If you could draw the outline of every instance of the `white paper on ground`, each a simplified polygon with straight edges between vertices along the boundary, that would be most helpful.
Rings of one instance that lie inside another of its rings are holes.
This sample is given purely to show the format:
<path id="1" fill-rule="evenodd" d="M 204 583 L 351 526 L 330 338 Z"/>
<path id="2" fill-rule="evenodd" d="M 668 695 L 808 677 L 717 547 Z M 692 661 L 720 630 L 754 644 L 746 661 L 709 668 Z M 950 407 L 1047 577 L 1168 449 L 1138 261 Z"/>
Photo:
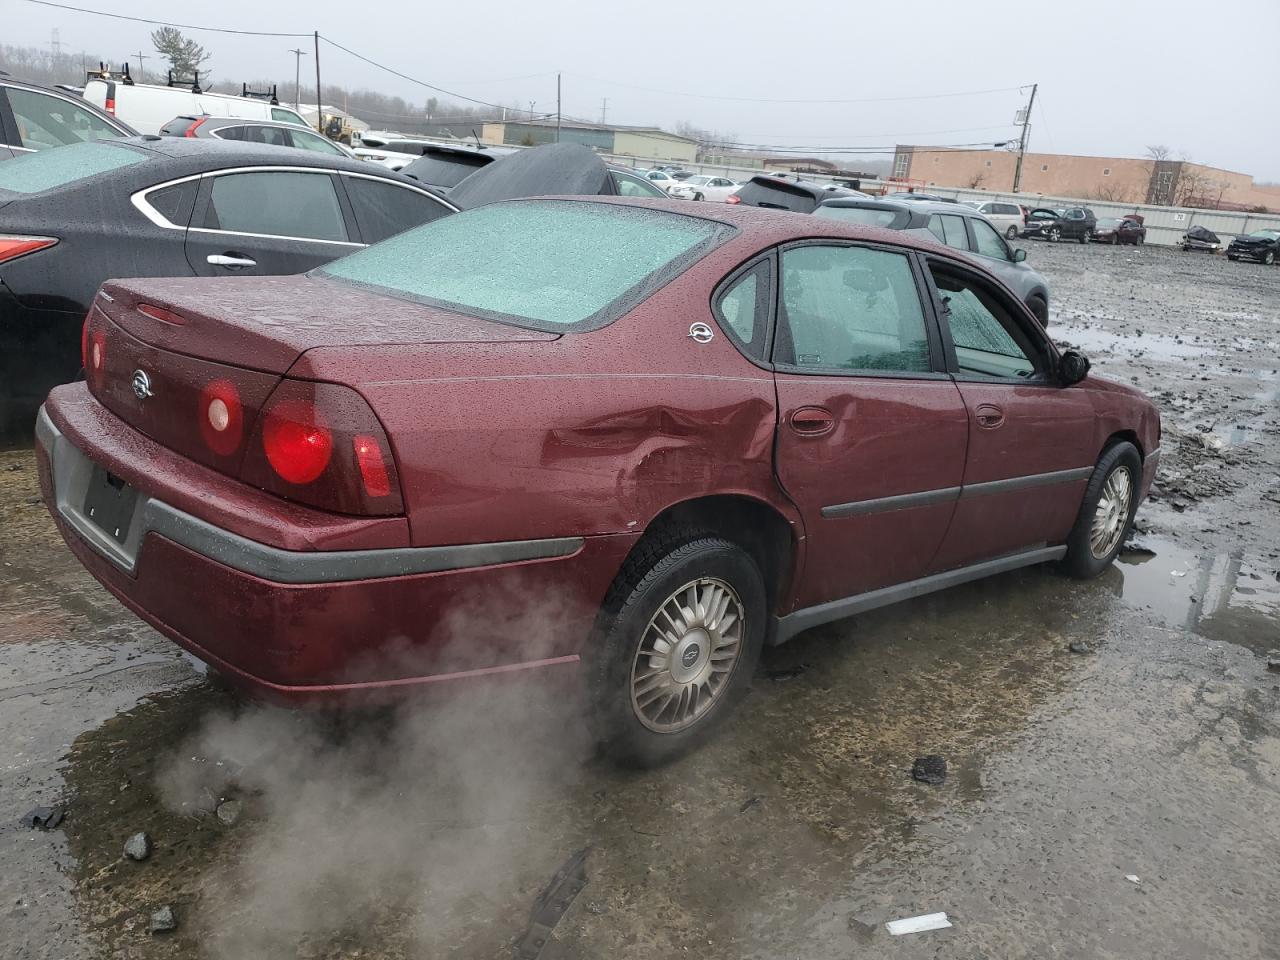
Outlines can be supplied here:
<path id="1" fill-rule="evenodd" d="M 939 912 L 910 918 L 906 918 L 888 922 L 886 925 L 890 934 L 894 936 L 937 929 L 947 928 L 952 926 L 945 912 Z"/>

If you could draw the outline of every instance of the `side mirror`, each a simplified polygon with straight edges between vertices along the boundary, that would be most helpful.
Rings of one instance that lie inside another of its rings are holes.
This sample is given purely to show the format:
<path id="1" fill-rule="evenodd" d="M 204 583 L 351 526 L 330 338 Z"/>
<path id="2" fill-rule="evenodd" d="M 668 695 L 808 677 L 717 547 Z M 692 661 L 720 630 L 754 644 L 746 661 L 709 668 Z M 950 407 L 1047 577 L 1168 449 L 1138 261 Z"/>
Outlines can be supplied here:
<path id="1" fill-rule="evenodd" d="M 1012 262 L 1019 263 L 1025 261 L 1027 258 L 1026 250 L 1022 248 L 1014 248 L 1012 256 Z"/>
<path id="2" fill-rule="evenodd" d="M 1070 386 L 1083 380 L 1087 375 L 1090 369 L 1090 362 L 1087 357 L 1075 350 L 1067 350 L 1059 357 L 1058 374 L 1059 382 L 1064 386 Z"/>

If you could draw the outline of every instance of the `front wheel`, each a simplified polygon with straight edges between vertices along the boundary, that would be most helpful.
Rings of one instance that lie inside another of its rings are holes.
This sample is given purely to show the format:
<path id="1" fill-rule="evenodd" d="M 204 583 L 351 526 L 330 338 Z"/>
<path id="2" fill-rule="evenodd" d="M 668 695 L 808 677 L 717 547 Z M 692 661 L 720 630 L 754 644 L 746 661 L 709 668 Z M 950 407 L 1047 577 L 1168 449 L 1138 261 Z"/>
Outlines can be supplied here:
<path id="1" fill-rule="evenodd" d="M 696 745 L 726 718 L 751 679 L 763 645 L 767 609 L 765 584 L 756 563 L 741 547 L 720 537 L 691 535 L 695 538 L 682 543 L 676 538 L 639 548 L 627 562 L 609 593 L 597 648 L 591 652 L 592 668 L 588 673 L 593 713 L 608 752 L 624 761 L 647 767 L 670 760 Z"/>
<path id="2" fill-rule="evenodd" d="M 1010 240 L 1016 239 L 1018 235 L 1018 227 L 1011 225 L 1005 230 L 1005 237 Z"/>
<path id="3" fill-rule="evenodd" d="M 695 193 L 693 197 L 693 201 L 704 201 L 704 196 L 700 193 Z"/>
<path id="4" fill-rule="evenodd" d="M 1062 237 L 1062 232 L 1060 228 L 1056 227 L 1053 227 L 1048 230 L 1047 235 L 1048 240 L 1052 242 L 1056 242 Z"/>
<path id="5" fill-rule="evenodd" d="M 1026 303 L 1029 308 L 1042 328 L 1047 328 L 1049 320 L 1047 304 L 1043 298 L 1037 295 L 1033 295 L 1027 299 Z"/>
<path id="6" fill-rule="evenodd" d="M 1267 265 L 1271 265 L 1275 263 L 1276 257 L 1275 252 L 1269 250 L 1263 255 L 1262 262 Z"/>
<path id="7" fill-rule="evenodd" d="M 1142 473 L 1142 463 L 1136 448 L 1131 443 L 1120 441 L 1107 448 L 1099 460 L 1088 483 L 1077 520 L 1067 540 L 1068 551 L 1064 559 L 1065 568 L 1071 576 L 1081 579 L 1095 578 L 1112 563 L 1118 554 L 1131 526 L 1135 512 Z"/>
<path id="8" fill-rule="evenodd" d="M 1090 239 L 1090 232 L 1087 230 L 1081 234 L 1079 238 L 1079 243 L 1084 244 L 1088 243 Z"/>

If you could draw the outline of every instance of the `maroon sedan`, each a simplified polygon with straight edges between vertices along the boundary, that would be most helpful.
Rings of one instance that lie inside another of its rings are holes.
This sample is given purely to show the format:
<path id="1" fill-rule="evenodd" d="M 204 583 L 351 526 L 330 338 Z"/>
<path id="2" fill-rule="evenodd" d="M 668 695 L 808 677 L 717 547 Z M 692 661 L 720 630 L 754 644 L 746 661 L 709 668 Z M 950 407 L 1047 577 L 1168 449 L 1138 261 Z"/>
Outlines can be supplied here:
<path id="1" fill-rule="evenodd" d="M 436 221 L 299 277 L 116 281 L 104 285 L 84 326 L 85 382 L 55 388 L 38 418 L 42 491 L 68 544 L 84 565 L 131 610 L 234 682 L 288 701 L 324 701 L 519 671 L 581 671 L 606 739 L 618 753 L 651 762 L 677 753 L 721 718 L 749 680 L 762 647 L 824 622 L 1017 567 L 1058 560 L 1075 576 L 1094 576 L 1112 562 L 1158 465 L 1160 429 L 1156 408 L 1132 388 L 1088 376 L 1085 358 L 1057 350 L 1023 303 L 960 252 L 909 235 L 755 208 L 691 209 L 675 200 L 532 199 L 490 205 Z"/>

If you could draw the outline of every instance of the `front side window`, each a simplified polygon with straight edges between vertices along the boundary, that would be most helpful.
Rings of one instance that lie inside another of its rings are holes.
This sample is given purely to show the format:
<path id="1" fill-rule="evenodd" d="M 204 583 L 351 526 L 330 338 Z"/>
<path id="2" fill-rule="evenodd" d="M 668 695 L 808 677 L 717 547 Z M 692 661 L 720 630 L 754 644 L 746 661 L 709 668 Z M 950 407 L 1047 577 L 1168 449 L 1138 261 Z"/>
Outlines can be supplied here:
<path id="1" fill-rule="evenodd" d="M 862 247 L 807 245 L 783 251 L 778 343 L 776 354 L 779 363 L 802 368 L 831 368 L 849 370 L 918 373 L 931 370 L 924 316 L 910 263 L 904 254 Z"/>
<path id="2" fill-rule="evenodd" d="M 333 183 L 328 174 L 285 171 L 234 173 L 214 178 L 204 226 L 210 229 L 313 240 L 348 241 L 347 230 Z"/>
<path id="3" fill-rule="evenodd" d="M 373 244 L 405 231 L 443 216 L 450 211 L 441 203 L 417 191 L 393 183 L 351 176 L 344 179 L 364 243 Z"/>
<path id="4" fill-rule="evenodd" d="M 1035 364 L 1015 333 L 1018 329 L 1015 321 L 1007 308 L 989 288 L 979 282 L 935 266 L 932 273 L 943 307 L 943 320 L 947 324 L 955 350 L 957 364 L 961 373 L 988 377 L 1025 379 L 1035 375 Z"/>
<path id="5" fill-rule="evenodd" d="M 318 274 L 466 312 L 540 329 L 597 326 L 620 316 L 685 266 L 732 234 L 732 228 L 699 218 L 642 208 L 581 201 L 515 201 L 486 205 L 435 221 L 320 268 Z"/>
<path id="6" fill-rule="evenodd" d="M 91 112 L 63 98 L 19 88 L 7 88 L 8 98 L 17 127 L 20 146 L 33 151 L 80 143 L 102 138 L 111 139 L 122 137 L 122 133 Z"/>
<path id="7" fill-rule="evenodd" d="M 977 253 L 984 256 L 999 260 L 1010 261 L 1010 256 L 1008 247 L 993 227 L 985 221 L 975 218 L 971 221 Z"/>

